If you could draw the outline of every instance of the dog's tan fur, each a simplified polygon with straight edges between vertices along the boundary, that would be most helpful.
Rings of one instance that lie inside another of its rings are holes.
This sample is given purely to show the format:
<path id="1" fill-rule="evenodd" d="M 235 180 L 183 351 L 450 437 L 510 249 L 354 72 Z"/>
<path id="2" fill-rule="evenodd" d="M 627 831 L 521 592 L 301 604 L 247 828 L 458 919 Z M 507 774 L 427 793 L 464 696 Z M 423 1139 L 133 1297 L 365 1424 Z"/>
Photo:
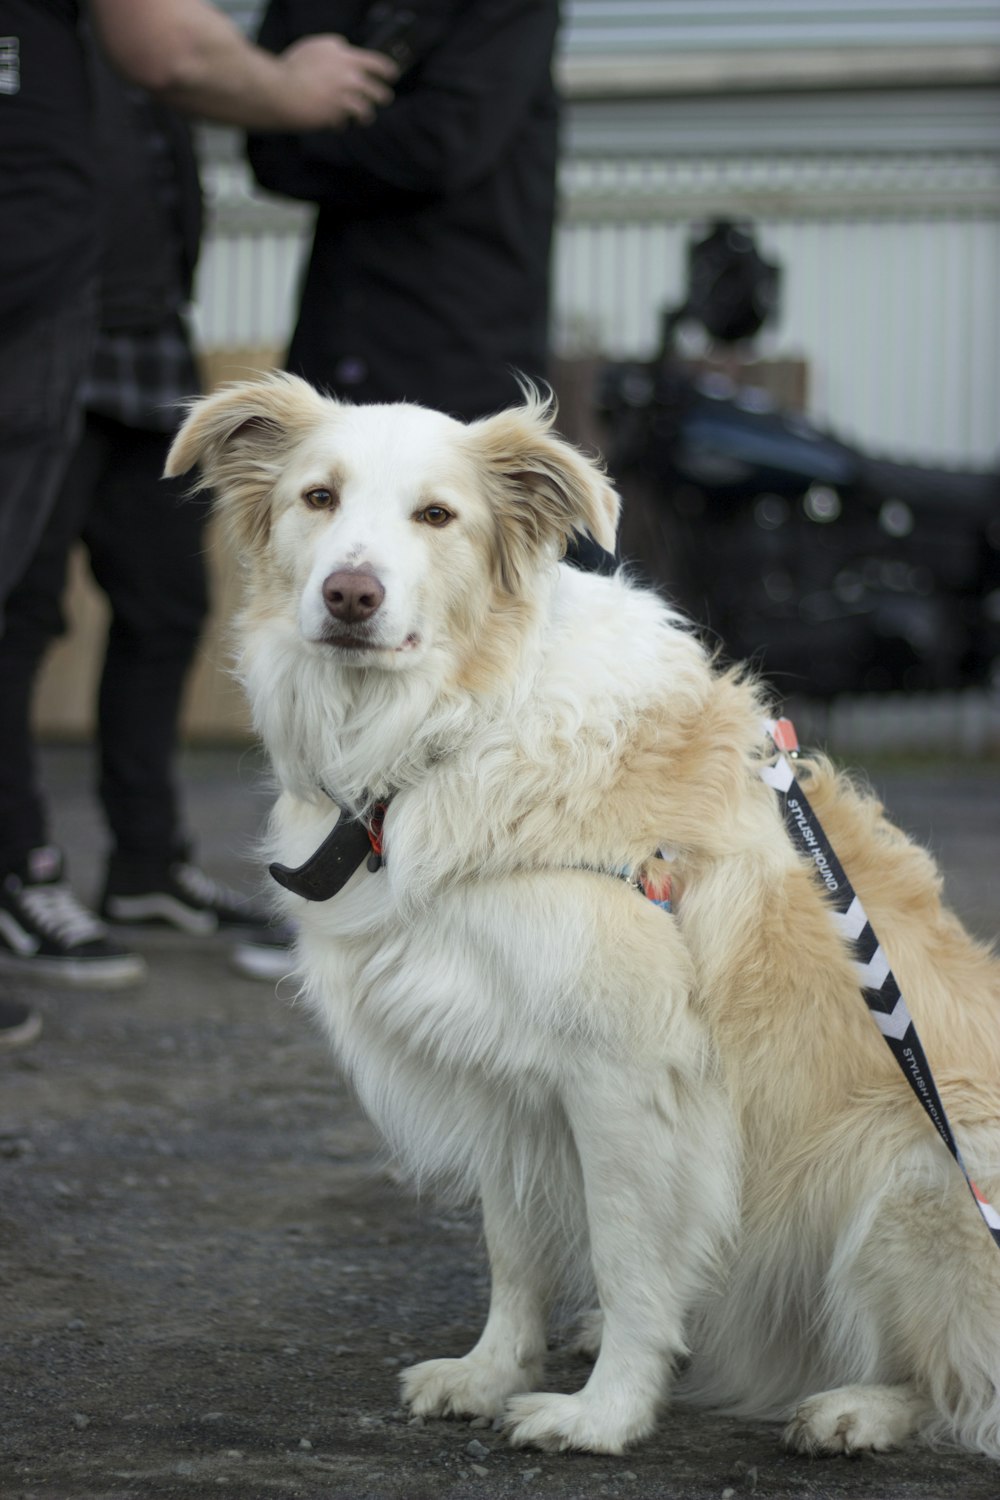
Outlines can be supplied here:
<path id="1" fill-rule="evenodd" d="M 579 575 L 557 559 L 574 530 L 611 542 L 618 503 L 599 469 L 555 436 L 541 402 L 468 427 L 414 407 L 343 408 L 288 377 L 228 389 L 195 406 L 174 446 L 172 473 L 200 464 L 247 571 L 247 602 L 239 624 L 242 674 L 283 790 L 273 818 L 272 852 L 293 866 L 310 854 L 336 821 L 326 792 L 358 810 L 389 794 L 385 871 L 359 873 L 331 903 L 286 902 L 301 925 L 299 959 L 306 993 L 373 1118 L 416 1177 L 434 1176 L 482 1199 L 494 1284 L 489 1323 L 473 1352 L 408 1370 L 404 1393 L 416 1413 L 504 1414 L 512 1442 L 617 1452 L 649 1431 L 678 1361 L 690 1351 L 677 1393 L 721 1408 L 786 1419 L 786 1442 L 806 1452 L 888 1447 L 918 1433 L 1000 1455 L 1000 1259 L 959 1174 L 870 1021 L 814 872 L 790 848 L 773 794 L 760 780 L 765 702 L 748 676 L 716 668 L 690 631 L 655 596 L 627 582 Z M 872 797 L 818 758 L 801 763 L 808 793 L 875 925 L 922 1035 L 965 1157 L 987 1196 L 1000 1200 L 1000 988 L 997 962 L 944 907 L 933 859 L 893 827 Z M 596 1367 L 575 1396 L 538 1392 L 549 1308 L 565 1292 L 597 1294 Z M 346 567 L 377 578 L 385 596 L 370 620 L 347 624 L 323 611 L 324 582 Z M 665 916 L 616 876 L 622 869 L 654 869 L 666 844 L 681 897 L 677 915 Z"/>

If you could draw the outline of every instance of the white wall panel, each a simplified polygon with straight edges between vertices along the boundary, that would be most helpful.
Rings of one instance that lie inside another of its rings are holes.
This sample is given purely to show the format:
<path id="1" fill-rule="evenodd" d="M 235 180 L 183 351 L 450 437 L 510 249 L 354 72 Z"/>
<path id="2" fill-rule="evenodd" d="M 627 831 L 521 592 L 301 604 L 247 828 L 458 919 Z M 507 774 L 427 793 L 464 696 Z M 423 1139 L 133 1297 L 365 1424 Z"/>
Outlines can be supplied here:
<path id="1" fill-rule="evenodd" d="M 1000 21 L 995 0 L 669 0 L 667 0 L 564 0 L 563 49 L 571 55 L 606 57 L 651 48 L 668 51 L 748 47 L 760 50 L 812 47 L 925 45 L 939 48 L 960 43 L 982 46 L 1000 42 Z M 254 31 L 264 8 L 263 0 L 216 0 L 246 31 Z"/>
<path id="2" fill-rule="evenodd" d="M 194 325 L 199 344 L 206 349 L 242 347 L 272 347 L 283 350 L 292 328 L 299 269 L 307 244 L 299 232 L 243 232 L 236 234 L 213 234 L 208 237 L 202 255 L 197 281 Z"/>

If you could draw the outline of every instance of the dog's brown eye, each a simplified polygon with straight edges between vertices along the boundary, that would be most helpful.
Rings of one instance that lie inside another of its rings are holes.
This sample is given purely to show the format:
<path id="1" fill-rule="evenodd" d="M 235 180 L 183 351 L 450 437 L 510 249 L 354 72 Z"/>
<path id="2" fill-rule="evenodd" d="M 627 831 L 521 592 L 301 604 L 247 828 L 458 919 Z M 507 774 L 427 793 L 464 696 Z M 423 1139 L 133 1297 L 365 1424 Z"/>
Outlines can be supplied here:
<path id="1" fill-rule="evenodd" d="M 337 503 L 337 495 L 333 490 L 323 487 L 315 487 L 304 492 L 303 499 L 309 508 L 317 510 L 332 509 Z"/>
<path id="2" fill-rule="evenodd" d="M 416 513 L 415 519 L 419 522 L 438 528 L 445 526 L 454 518 L 453 513 L 441 505 L 431 505 Z"/>

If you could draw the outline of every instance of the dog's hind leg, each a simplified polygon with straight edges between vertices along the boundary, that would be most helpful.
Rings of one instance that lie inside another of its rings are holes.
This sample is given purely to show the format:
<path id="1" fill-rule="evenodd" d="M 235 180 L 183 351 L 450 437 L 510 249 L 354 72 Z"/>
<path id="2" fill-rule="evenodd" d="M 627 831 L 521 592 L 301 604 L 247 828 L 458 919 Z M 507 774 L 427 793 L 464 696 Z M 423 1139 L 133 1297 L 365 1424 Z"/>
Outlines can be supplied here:
<path id="1" fill-rule="evenodd" d="M 600 1351 L 587 1383 L 576 1395 L 537 1393 L 512 1397 L 505 1408 L 510 1441 L 549 1450 L 578 1449 L 618 1454 L 651 1431 L 676 1360 L 685 1352 L 685 1319 L 732 1209 L 726 1107 L 707 1077 L 673 1075 L 664 1064 L 615 1065 L 605 1055 L 590 1066 L 578 1057 L 563 1096 L 582 1169 L 592 1265 L 603 1317 Z"/>
<path id="2" fill-rule="evenodd" d="M 897 1176 L 880 1193 L 867 1233 L 844 1231 L 842 1248 L 827 1278 L 825 1373 L 841 1373 L 844 1384 L 821 1392 L 799 1403 L 784 1434 L 785 1446 L 810 1455 L 896 1448 L 915 1436 L 1000 1457 L 1000 1257 L 962 1179 L 932 1139 L 896 1157 Z M 990 1169 L 1000 1141 L 995 1128 L 964 1129 L 969 1158 Z M 1000 1180 L 977 1171 L 977 1178 L 995 1202 Z"/>
<path id="3" fill-rule="evenodd" d="M 489 1314 L 482 1335 L 473 1349 L 462 1358 L 434 1359 L 414 1366 L 402 1374 L 402 1396 L 415 1415 L 497 1416 L 512 1393 L 533 1389 L 540 1382 L 546 1345 L 547 1315 L 552 1289 L 555 1256 L 548 1205 L 531 1197 L 519 1202 L 514 1194 L 508 1165 L 489 1174 L 481 1185 L 484 1223 L 492 1280 Z"/>
<path id="4" fill-rule="evenodd" d="M 783 1444 L 791 1450 L 810 1456 L 841 1454 L 850 1455 L 863 1451 L 884 1451 L 901 1446 L 924 1422 L 931 1408 L 928 1400 L 911 1383 L 891 1386 L 865 1385 L 847 1386 L 821 1393 L 800 1404 L 783 1434 Z"/>

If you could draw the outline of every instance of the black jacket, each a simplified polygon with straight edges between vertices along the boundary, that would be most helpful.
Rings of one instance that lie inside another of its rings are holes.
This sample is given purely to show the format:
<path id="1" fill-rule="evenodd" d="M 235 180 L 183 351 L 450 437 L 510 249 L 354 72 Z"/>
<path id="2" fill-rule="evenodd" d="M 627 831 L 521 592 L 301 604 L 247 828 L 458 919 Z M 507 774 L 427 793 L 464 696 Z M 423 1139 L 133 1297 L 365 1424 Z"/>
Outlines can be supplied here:
<path id="1" fill-rule="evenodd" d="M 95 274 L 98 250 L 95 198 L 98 170 L 92 126 L 92 104 L 75 0 L 0 0 L 0 245 L 0 341 L 13 336 L 37 318 L 77 302 Z"/>
<path id="2" fill-rule="evenodd" d="M 202 230 L 202 198 L 197 162 L 187 122 L 144 91 L 122 81 L 91 43 L 90 63 L 96 110 L 97 154 L 102 166 L 98 199 L 101 227 L 101 328 L 107 331 L 154 329 L 190 301 Z"/>
<path id="3" fill-rule="evenodd" d="M 414 61 L 396 86 L 396 99 L 369 125 L 295 136 L 251 136 L 248 155 L 258 181 L 269 190 L 319 203 L 320 210 L 288 364 L 323 389 L 360 401 L 413 400 L 468 418 L 489 413 L 518 399 L 514 370 L 544 377 L 547 351 L 549 265 L 555 194 L 558 108 L 550 71 L 558 20 L 558 0 L 407 0 Z M 361 44 L 371 36 L 374 8 L 362 0 L 271 0 L 260 32 L 260 43 L 276 51 L 309 31 L 336 31 Z"/>

